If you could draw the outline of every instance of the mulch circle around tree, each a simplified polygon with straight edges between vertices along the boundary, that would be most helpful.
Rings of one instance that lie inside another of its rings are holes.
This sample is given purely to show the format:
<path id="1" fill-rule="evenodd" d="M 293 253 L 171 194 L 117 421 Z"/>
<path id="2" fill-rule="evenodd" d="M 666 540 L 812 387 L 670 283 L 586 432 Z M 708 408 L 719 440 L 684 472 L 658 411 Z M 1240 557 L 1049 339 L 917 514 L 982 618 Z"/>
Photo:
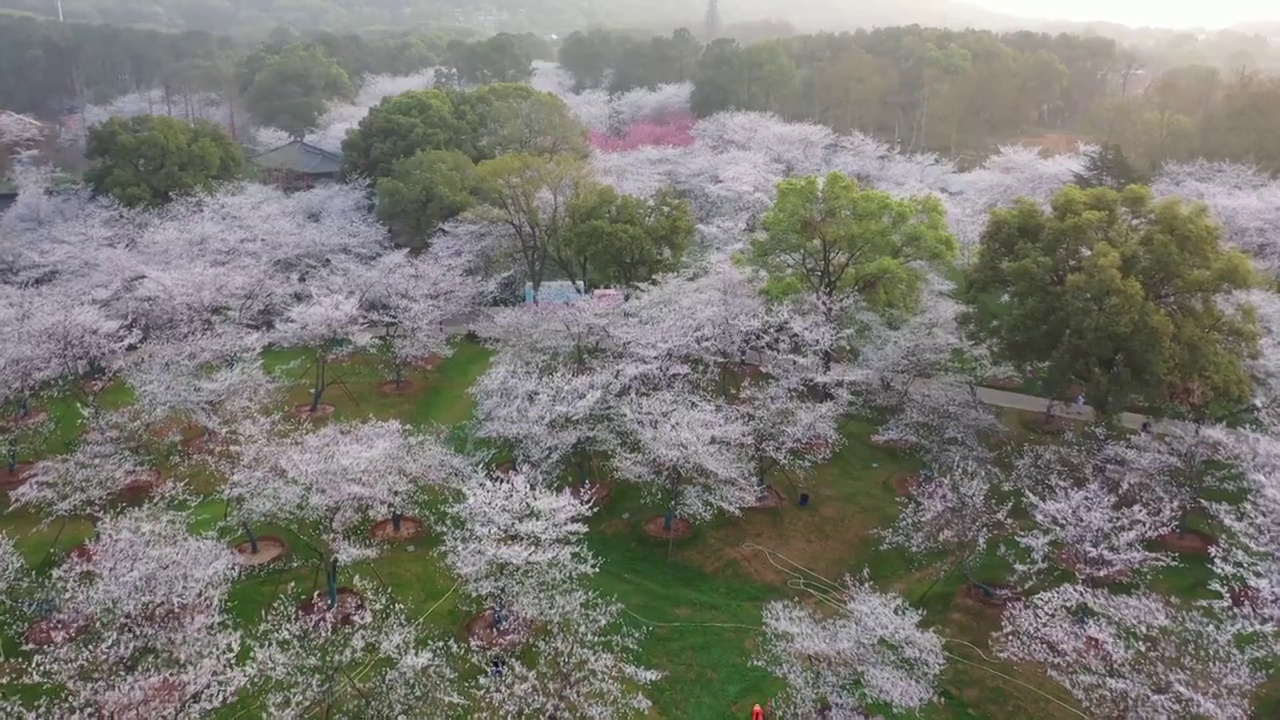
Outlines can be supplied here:
<path id="1" fill-rule="evenodd" d="M 1071 572 L 1077 576 L 1084 579 L 1085 583 L 1092 587 L 1103 587 L 1118 583 L 1126 582 L 1131 579 L 1132 575 L 1128 570 L 1120 570 L 1104 575 L 1095 575 L 1091 574 L 1085 577 L 1079 570 L 1081 564 L 1076 553 L 1064 549 L 1057 552 L 1054 557 L 1058 565 Z"/>
<path id="2" fill-rule="evenodd" d="M 378 388 L 382 393 L 390 395 L 403 395 L 412 392 L 415 388 L 414 384 L 411 380 L 403 379 L 398 383 L 394 380 L 389 380 L 379 383 Z"/>
<path id="3" fill-rule="evenodd" d="M 179 448 L 183 451 L 189 453 L 197 453 L 206 449 L 213 443 L 214 439 L 213 434 L 205 428 L 201 427 L 195 427 L 189 431 L 184 431 L 183 436 L 179 441 Z"/>
<path id="4" fill-rule="evenodd" d="M 695 526 L 689 521 L 682 518 L 675 518 L 670 532 L 665 531 L 665 515 L 659 515 L 644 521 L 643 530 L 647 536 L 657 539 L 668 540 L 681 540 L 692 536 Z"/>
<path id="5" fill-rule="evenodd" d="M 252 544 L 247 540 L 234 545 L 232 549 L 235 554 L 237 562 L 244 567 L 260 567 L 281 560 L 287 555 L 288 547 L 282 538 L 275 536 L 257 536 L 258 553 L 251 552 Z"/>
<path id="6" fill-rule="evenodd" d="M 874 434 L 867 438 L 868 444 L 879 448 L 897 450 L 901 451 L 909 449 L 912 444 L 910 441 L 902 439 L 882 439 L 878 434 Z"/>
<path id="7" fill-rule="evenodd" d="M 25 416 L 20 415 L 7 417 L 0 420 L 0 429 L 8 429 L 41 423 L 49 418 L 49 413 L 44 410 L 33 410 Z"/>
<path id="8" fill-rule="evenodd" d="M 599 506 L 608 502 L 612 495 L 612 485 L 608 483 L 591 483 L 587 486 L 577 485 L 573 486 L 570 491 L 574 498 L 581 500 L 585 498 L 592 505 Z"/>
<path id="9" fill-rule="evenodd" d="M 445 359 L 441 356 L 431 355 L 413 362 L 413 366 L 427 371 L 432 371 L 436 370 L 444 363 Z"/>
<path id="10" fill-rule="evenodd" d="M 1177 531 L 1160 536 L 1157 541 L 1160 546 L 1168 550 L 1182 554 L 1197 555 L 1207 555 L 1211 547 L 1217 543 L 1216 538 L 1209 534 L 1194 530 L 1188 530 L 1181 534 Z"/>
<path id="11" fill-rule="evenodd" d="M 33 469 L 34 465 L 29 463 L 17 463 L 11 473 L 7 465 L 0 466 L 0 491 L 7 492 L 18 488 L 25 484 L 28 479 L 27 475 Z"/>
<path id="12" fill-rule="evenodd" d="M 763 510 L 778 509 L 786 506 L 788 500 L 781 492 L 771 485 L 766 485 L 762 493 L 755 503 L 747 508 Z"/>
<path id="13" fill-rule="evenodd" d="M 297 617 L 318 626 L 323 624 L 332 626 L 347 627 L 366 623 L 369 618 L 369 609 L 362 594 L 351 588 L 340 586 L 337 590 L 337 602 L 335 607 L 330 610 L 327 590 L 316 591 L 310 599 L 299 603 L 297 610 Z"/>
<path id="14" fill-rule="evenodd" d="M 22 636 L 25 645 L 37 647 L 45 647 L 64 644 L 84 635 L 91 627 L 93 622 L 91 617 L 67 613 L 53 613 L 37 620 L 28 627 Z"/>
<path id="15" fill-rule="evenodd" d="M 1259 611 L 1264 607 L 1265 603 L 1263 595 L 1257 588 L 1249 586 L 1234 586 L 1228 592 L 1228 596 L 1231 603 L 1234 608 L 1239 609 L 1247 608 L 1254 611 Z"/>
<path id="16" fill-rule="evenodd" d="M 396 530 L 393 521 L 389 518 L 376 522 L 371 528 L 371 536 L 374 540 L 392 542 L 402 541 L 418 537 L 424 533 L 426 528 L 425 523 L 417 518 L 406 516 L 401 518 L 399 531 Z"/>
<path id="17" fill-rule="evenodd" d="M 961 592 L 966 599 L 988 607 L 1002 608 L 1011 603 L 1019 602 L 1023 599 L 1012 586 L 999 583 L 984 583 L 995 594 L 989 594 L 979 585 L 966 582 Z"/>
<path id="18" fill-rule="evenodd" d="M 922 476 L 920 472 L 894 476 L 892 480 L 895 492 L 898 496 L 906 496 L 913 495 L 919 487 Z"/>
<path id="19" fill-rule="evenodd" d="M 325 420 L 331 417 L 336 410 L 335 406 L 327 404 L 320 404 L 314 412 L 310 410 L 310 404 L 305 404 L 296 406 L 290 410 L 289 415 L 294 418 L 315 421 Z"/>
<path id="20" fill-rule="evenodd" d="M 130 473 L 127 477 L 127 482 L 116 495 L 117 501 L 123 504 L 131 504 L 139 502 L 146 498 L 150 492 L 164 484 L 164 475 L 159 469 L 148 469 Z"/>
<path id="21" fill-rule="evenodd" d="M 91 563 L 93 559 L 93 550 L 87 543 L 82 543 L 70 549 L 67 556 L 72 560 L 86 564 Z"/>
<path id="22" fill-rule="evenodd" d="M 1021 378 L 1014 376 L 990 376 L 982 380 L 982 385 L 992 388 L 1006 390 L 1014 390 L 1018 389 L 1022 386 L 1023 382 Z"/>
<path id="23" fill-rule="evenodd" d="M 510 617 L 501 629 L 496 627 L 496 617 L 493 608 L 488 608 L 470 620 L 465 627 L 465 633 L 469 643 L 474 647 L 491 651 L 496 650 L 501 651 L 510 650 L 520 645 L 527 634 L 525 625 L 517 619 Z"/>

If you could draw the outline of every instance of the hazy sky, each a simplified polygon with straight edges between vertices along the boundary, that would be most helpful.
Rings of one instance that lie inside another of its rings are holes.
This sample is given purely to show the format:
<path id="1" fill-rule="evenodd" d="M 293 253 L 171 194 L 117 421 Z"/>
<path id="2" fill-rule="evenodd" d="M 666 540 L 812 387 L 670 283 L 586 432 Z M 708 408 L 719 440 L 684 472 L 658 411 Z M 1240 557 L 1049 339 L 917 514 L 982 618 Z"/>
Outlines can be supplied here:
<path id="1" fill-rule="evenodd" d="M 968 0 L 971 4 L 1009 14 L 1072 20 L 1104 20 L 1136 26 L 1149 25 L 1164 27 L 1192 27 L 1221 28 L 1241 22 L 1260 21 L 1280 21 L 1280 4 L 1275 0 L 1216 0 L 1209 2 L 1192 0 Z"/>

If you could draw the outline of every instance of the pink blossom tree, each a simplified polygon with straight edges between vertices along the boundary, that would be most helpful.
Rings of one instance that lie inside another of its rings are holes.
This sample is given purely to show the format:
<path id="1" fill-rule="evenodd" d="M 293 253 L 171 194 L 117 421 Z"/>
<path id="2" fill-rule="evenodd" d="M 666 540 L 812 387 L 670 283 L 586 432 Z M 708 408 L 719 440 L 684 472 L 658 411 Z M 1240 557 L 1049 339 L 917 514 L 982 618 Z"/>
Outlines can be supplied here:
<path id="1" fill-rule="evenodd" d="M 580 579 L 595 572 L 599 562 L 585 546 L 586 518 L 592 513 L 590 504 L 566 490 L 557 490 L 519 471 L 501 477 L 474 471 L 460 485 L 461 496 L 448 506 L 449 521 L 444 530 L 443 555 L 453 573 L 462 580 L 465 593 L 483 603 L 495 633 L 524 638 L 531 624 L 551 619 L 557 614 L 557 599 L 563 590 L 574 587 Z"/>
<path id="2" fill-rule="evenodd" d="M 266 716 L 299 718 L 318 713 L 327 716 L 409 717 L 429 713 L 447 714 L 462 702 L 465 693 L 456 669 L 460 657 L 450 643 L 425 639 L 420 626 L 406 615 L 406 610 L 375 586 L 357 577 L 354 583 L 363 599 L 359 615 L 317 619 L 299 613 L 296 593 L 286 592 L 267 608 L 262 622 L 249 634 L 250 664 L 254 672 L 248 694 L 259 700 Z"/>
<path id="3" fill-rule="evenodd" d="M 1019 551 L 1009 555 L 1018 578 L 1032 582 L 1045 579 L 1056 567 L 1065 567 L 1083 582 L 1108 582 L 1143 579 L 1153 571 L 1172 562 L 1167 554 L 1148 548 L 1149 541 L 1173 528 L 1178 509 L 1161 475 L 1128 460 L 1126 441 L 1109 435 L 1105 430 L 1094 428 L 1064 444 L 1027 446 L 1015 460 L 1012 478 L 1031 521 L 1014 537 Z"/>
<path id="4" fill-rule="evenodd" d="M 823 613 L 794 600 L 769 602 L 763 610 L 764 634 L 756 663 L 787 683 L 784 692 L 775 699 L 775 708 L 782 717 L 820 717 L 824 711 L 831 717 L 863 717 L 869 705 L 886 705 L 901 713 L 915 711 L 932 701 L 945 663 L 941 638 L 933 631 L 919 627 L 924 615 L 897 596 L 882 593 L 866 582 L 847 579 L 844 587 L 822 600 L 834 608 L 834 614 Z"/>
<path id="5" fill-rule="evenodd" d="M 938 552 L 946 553 L 949 563 L 961 568 L 967 581 L 990 598 L 996 599 L 1002 591 L 974 577 L 974 566 L 1009 524 L 1012 502 L 1007 499 L 1008 480 L 996 464 L 969 457 L 958 457 L 948 464 L 939 466 L 927 477 L 922 477 L 910 494 L 900 501 L 901 513 L 893 524 L 881 532 L 886 546 L 901 549 L 919 559 Z"/>
<path id="6" fill-rule="evenodd" d="M 11 492 L 11 500 L 16 506 L 40 509 L 46 521 L 52 518 L 86 517 L 96 521 L 106 516 L 113 505 L 119 502 L 129 489 L 153 486 L 158 477 L 141 450 L 147 430 L 139 425 L 134 414 L 127 410 L 118 411 L 90 410 L 86 419 L 84 432 L 69 453 L 39 460 L 27 474 L 25 483 Z"/>
<path id="7" fill-rule="evenodd" d="M 652 707 L 642 688 L 660 679 L 661 674 L 636 663 L 642 632 L 621 622 L 623 607 L 586 589 L 561 592 L 555 604 L 562 609 L 529 637 L 526 651 L 509 659 L 501 658 L 490 673 L 480 678 L 479 706 L 494 715 L 508 717 L 580 718 L 594 720 L 645 717 Z"/>
<path id="8" fill-rule="evenodd" d="M 560 470 L 572 468 L 583 487 L 589 482 L 593 459 L 607 449 L 611 417 L 615 406 L 614 398 L 619 386 L 615 373 L 607 369 L 557 365 L 508 351 L 499 353 L 486 372 L 469 390 L 476 400 L 475 416 L 478 423 L 478 436 L 510 443 L 518 462 L 537 468 L 544 474 L 553 474 Z"/>
<path id="9" fill-rule="evenodd" d="M 356 297 L 337 293 L 317 294 L 289 310 L 277 330 L 276 339 L 280 345 L 308 348 L 313 353 L 308 370 L 315 371 L 310 404 L 304 408 L 307 416 L 314 416 L 320 412 L 324 391 L 342 380 L 330 378 L 328 371 L 331 364 L 373 341 Z"/>
<path id="10" fill-rule="evenodd" d="M 226 610 L 227 596 L 237 568 L 222 542 L 212 537 L 187 535 L 188 515 L 149 505 L 103 521 L 84 552 L 55 569 L 48 585 L 63 632 L 28 632 L 28 642 L 35 646 L 29 668 L 31 677 L 63 691 L 42 697 L 40 711 L 59 717 L 78 717 L 88 714 L 116 717 L 202 717 L 233 701 L 249 676 L 237 658 L 242 640 Z"/>
<path id="11" fill-rule="evenodd" d="M 1248 646 L 1240 642 L 1233 621 L 1213 612 L 1187 608 L 1145 590 L 1123 595 L 1078 585 L 1065 585 L 1038 594 L 1005 610 L 1003 627 L 992 641 L 999 656 L 1011 661 L 1037 664 L 1071 693 L 1091 717 L 1116 718 L 1208 717 L 1241 720 L 1251 717 L 1252 697 L 1266 677 L 1255 665 Z"/>
<path id="12" fill-rule="evenodd" d="M 292 529 L 324 563 L 330 608 L 338 602 L 338 566 L 378 555 L 369 537 L 373 523 L 390 517 L 396 532 L 407 513 L 424 514 L 431 487 L 454 484 L 465 463 L 433 435 L 417 434 L 397 421 L 367 421 L 328 425 L 308 433 L 288 433 L 266 420 L 252 420 L 236 432 L 241 442 L 235 449 L 235 462 L 225 489 L 226 496 L 256 555 L 257 548 L 251 526 L 260 523 L 278 524 Z"/>
<path id="13" fill-rule="evenodd" d="M 720 512 L 735 513 L 754 504 L 758 497 L 758 488 L 746 447 L 751 438 L 749 429 L 728 404 L 675 390 L 666 389 L 645 395 L 622 397 L 616 421 L 612 457 L 617 477 L 641 486 L 647 499 L 660 503 L 665 509 L 662 528 L 665 535 L 672 535 L 677 517 L 689 522 L 709 520 Z"/>

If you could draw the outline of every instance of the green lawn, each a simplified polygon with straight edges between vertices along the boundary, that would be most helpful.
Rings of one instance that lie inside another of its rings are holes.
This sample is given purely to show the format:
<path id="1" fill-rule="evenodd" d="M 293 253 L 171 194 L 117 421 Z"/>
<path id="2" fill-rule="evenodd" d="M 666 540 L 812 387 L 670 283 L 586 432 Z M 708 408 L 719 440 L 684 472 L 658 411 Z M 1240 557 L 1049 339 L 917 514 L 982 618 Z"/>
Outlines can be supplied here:
<path id="1" fill-rule="evenodd" d="M 883 588 L 896 590 L 926 612 L 926 622 L 942 631 L 952 657 L 940 693 L 942 701 L 921 713 L 924 718 L 1058 719 L 1080 717 L 1057 702 L 1074 705 L 1065 692 L 1033 671 L 984 660 L 988 636 L 999 624 L 999 612 L 963 598 L 964 579 L 938 558 L 920 558 L 882 549 L 872 531 L 892 521 L 898 509 L 892 478 L 917 468 L 910 455 L 874 448 L 865 442 L 876 426 L 856 419 L 847 423 L 845 448 L 800 487 L 783 477 L 775 482 L 793 502 L 779 511 L 751 511 L 699 527 L 692 538 L 671 545 L 645 537 L 638 524 L 660 510 L 643 502 L 634 487 L 616 486 L 611 501 L 593 518 L 590 545 L 604 562 L 593 583 L 625 604 L 634 623 L 648 626 L 644 663 L 666 674 L 650 691 L 656 719 L 748 718 L 752 704 L 766 702 L 778 684 L 751 663 L 762 605 L 769 600 L 804 595 L 786 584 L 798 571 L 836 580 L 865 570 Z M 451 424 L 466 420 L 472 411 L 467 388 L 486 369 L 489 352 L 465 341 L 437 371 L 412 373 L 413 391 L 392 397 L 376 390 L 382 375 L 369 358 L 357 358 L 335 369 L 346 387 L 331 388 L 324 401 L 336 405 L 335 421 L 364 417 L 397 418 L 413 424 Z M 433 553 L 438 541 L 430 537 L 410 546 L 396 546 L 372 563 L 348 570 L 381 581 L 416 617 L 432 609 L 425 622 L 436 634 L 461 638 L 461 628 L 474 609 L 458 605 L 462 597 Z M 296 562 L 282 570 L 251 575 L 239 581 L 232 594 L 233 611 L 248 622 L 289 584 L 313 586 L 315 560 L 285 528 L 261 528 L 259 533 L 285 536 Z M 58 557 L 90 533 L 85 521 L 45 527 L 29 513 L 9 512 L 0 519 L 0 528 L 15 537 L 31 563 Z M 1209 573 L 1201 560 L 1161 575 L 1157 586 L 1185 597 L 1202 593 Z M 287 350 L 268 352 L 267 364 L 278 369 L 294 363 L 299 379 L 289 401 L 302 404 L 308 400 L 305 354 Z M 50 450 L 62 449 L 75 430 L 73 406 L 66 400 L 48 405 L 59 413 L 61 435 Z M 197 508 L 195 525 L 201 529 L 216 526 L 224 511 L 221 501 L 212 495 Z M 1005 570 L 995 554 L 980 563 L 978 574 L 995 581 Z M 254 717 L 251 699 L 227 716 Z M 127 389 L 110 389 L 111 402 L 128 402 Z M 801 491 L 811 494 L 810 506 L 801 508 L 794 502 Z M 13 636 L 5 638 L 4 651 L 10 658 L 17 650 Z M 1005 418 L 1017 429 L 1025 418 L 1012 412 Z M 1275 707 L 1273 692 L 1263 706 Z"/>

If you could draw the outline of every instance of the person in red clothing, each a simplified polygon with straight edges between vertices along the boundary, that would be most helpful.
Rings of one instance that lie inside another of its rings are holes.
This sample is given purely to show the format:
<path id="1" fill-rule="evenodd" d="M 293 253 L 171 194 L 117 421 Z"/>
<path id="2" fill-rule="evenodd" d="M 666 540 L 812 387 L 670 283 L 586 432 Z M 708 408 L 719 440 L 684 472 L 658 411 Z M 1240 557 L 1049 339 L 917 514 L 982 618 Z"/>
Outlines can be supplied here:
<path id="1" fill-rule="evenodd" d="M 763 709 L 760 704 L 755 704 L 752 710 L 752 720 L 765 720 L 765 713 Z"/>

